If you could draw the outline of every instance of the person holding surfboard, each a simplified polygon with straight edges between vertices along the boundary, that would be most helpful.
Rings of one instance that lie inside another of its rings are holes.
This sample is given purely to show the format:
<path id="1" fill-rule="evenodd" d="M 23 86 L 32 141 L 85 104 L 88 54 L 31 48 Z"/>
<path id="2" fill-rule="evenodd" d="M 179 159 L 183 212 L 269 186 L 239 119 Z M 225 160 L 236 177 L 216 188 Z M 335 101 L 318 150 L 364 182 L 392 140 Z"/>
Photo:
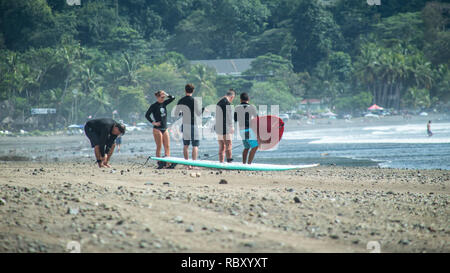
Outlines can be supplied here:
<path id="1" fill-rule="evenodd" d="M 187 84 L 185 87 L 185 96 L 179 100 L 175 109 L 175 116 L 182 115 L 183 118 L 182 123 L 181 130 L 183 134 L 183 153 L 185 160 L 189 159 L 189 147 L 192 143 L 192 159 L 196 161 L 198 154 L 198 150 L 200 135 L 199 129 L 199 125 L 201 125 L 201 119 L 202 111 L 201 106 L 192 96 L 195 88 L 193 84 Z"/>
<path id="2" fill-rule="evenodd" d="M 232 137 L 234 132 L 233 115 L 233 111 L 231 105 L 231 103 L 235 97 L 235 92 L 233 89 L 229 89 L 224 97 L 217 103 L 216 108 L 216 119 L 215 130 L 217 135 L 219 146 L 219 161 L 223 164 L 225 155 L 226 155 L 227 161 L 229 163 L 233 161 L 232 156 Z"/>
<path id="3" fill-rule="evenodd" d="M 234 121 L 239 123 L 240 134 L 243 142 L 244 148 L 242 155 L 242 159 L 244 164 L 251 164 L 253 160 L 257 150 L 260 142 L 254 130 L 251 126 L 251 120 L 258 117 L 257 109 L 254 105 L 250 105 L 249 102 L 250 99 L 248 93 L 242 93 L 240 96 L 241 105 L 236 106 L 234 116 Z"/>
<path id="4" fill-rule="evenodd" d="M 123 135 L 126 129 L 125 125 L 121 124 L 110 118 L 102 118 L 100 119 L 94 119 L 87 121 L 84 127 L 85 133 L 91 143 L 91 147 L 94 148 L 94 152 L 97 162 L 99 168 L 106 167 L 110 168 L 109 162 L 111 158 L 115 148 L 115 141 L 117 137 Z"/>
<path id="5" fill-rule="evenodd" d="M 156 146 L 156 156 L 160 158 L 162 145 L 164 146 L 165 156 L 170 156 L 170 139 L 169 132 L 167 128 L 167 110 L 166 106 L 172 102 L 176 98 L 168 94 L 163 90 L 158 90 L 155 94 L 157 101 L 151 105 L 145 115 L 146 119 L 153 125 L 153 135 L 155 140 Z M 158 169 L 162 168 L 166 165 L 165 162 L 158 161 Z M 168 168 L 172 168 L 175 166 L 173 164 Z"/>

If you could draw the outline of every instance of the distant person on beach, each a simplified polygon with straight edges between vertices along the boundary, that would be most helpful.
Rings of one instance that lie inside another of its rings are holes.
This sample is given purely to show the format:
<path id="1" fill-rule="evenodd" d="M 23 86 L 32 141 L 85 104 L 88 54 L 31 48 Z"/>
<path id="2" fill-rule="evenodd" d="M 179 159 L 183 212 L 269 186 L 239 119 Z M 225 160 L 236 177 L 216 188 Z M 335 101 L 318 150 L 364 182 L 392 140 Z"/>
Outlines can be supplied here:
<path id="1" fill-rule="evenodd" d="M 248 93 L 242 93 L 240 96 L 241 105 L 236 106 L 234 116 L 234 121 L 239 123 L 240 134 L 243 142 L 244 148 L 242 155 L 242 159 L 244 164 L 251 164 L 254 158 L 256 151 L 258 150 L 259 142 L 257 138 L 257 134 L 253 130 L 250 125 L 252 119 L 258 116 L 257 110 L 255 106 L 248 103 L 250 99 Z"/>
<path id="2" fill-rule="evenodd" d="M 170 156 L 170 138 L 168 129 L 167 124 L 167 105 L 171 103 L 175 98 L 175 97 L 168 94 L 162 90 L 158 90 L 155 94 L 157 101 L 150 106 L 145 115 L 146 119 L 153 125 L 153 134 L 156 145 L 156 156 L 159 157 L 161 156 L 161 149 L 163 145 L 164 147 L 165 156 Z M 166 165 L 165 162 L 158 161 L 158 169 L 162 168 Z M 173 164 L 169 167 L 173 168 L 175 166 Z"/>
<path id="3" fill-rule="evenodd" d="M 235 91 L 231 88 L 226 94 L 216 105 L 216 117 L 215 130 L 217 135 L 219 147 L 219 160 L 222 164 L 226 155 L 227 162 L 229 163 L 233 161 L 232 156 L 232 139 L 234 131 L 233 115 L 233 111 L 231 107 L 231 103 L 235 96 Z"/>
<path id="4" fill-rule="evenodd" d="M 99 119 L 94 119 L 87 121 L 84 127 L 85 132 L 90 141 L 92 149 L 94 148 L 95 157 L 96 157 L 99 168 L 106 167 L 110 168 L 109 162 L 111 158 L 115 148 L 115 141 L 117 137 L 123 135 L 126 129 L 124 125 L 119 123 L 112 119 L 108 118 L 103 118 Z"/>
<path id="5" fill-rule="evenodd" d="M 184 159 L 189 159 L 189 146 L 192 145 L 192 159 L 196 161 L 198 154 L 198 149 L 200 138 L 199 125 L 201 125 L 201 120 L 202 110 L 197 100 L 192 97 L 195 88 L 193 84 L 187 84 L 185 87 L 185 96 L 179 100 L 177 105 L 175 109 L 175 116 L 182 115 L 183 119 L 181 129 L 183 136 L 183 145 L 184 143 L 183 151 Z M 192 168 L 190 165 L 188 168 Z"/>
<path id="6" fill-rule="evenodd" d="M 430 119 L 427 124 L 427 133 L 430 138 L 433 134 L 431 130 L 431 123 L 432 123 Z"/>

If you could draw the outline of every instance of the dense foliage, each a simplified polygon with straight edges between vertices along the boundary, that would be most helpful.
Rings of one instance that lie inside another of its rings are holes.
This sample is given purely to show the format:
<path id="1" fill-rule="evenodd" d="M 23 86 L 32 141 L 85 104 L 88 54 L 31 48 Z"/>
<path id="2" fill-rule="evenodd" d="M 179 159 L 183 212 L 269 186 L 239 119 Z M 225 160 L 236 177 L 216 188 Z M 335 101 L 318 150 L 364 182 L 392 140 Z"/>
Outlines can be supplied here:
<path id="1" fill-rule="evenodd" d="M 204 105 L 216 103 L 226 90 L 233 88 L 239 92 L 249 92 L 254 104 L 278 104 L 283 111 L 295 109 L 303 98 L 321 98 L 333 109 L 344 113 L 364 109 L 371 103 L 394 109 L 442 107 L 450 100 L 450 31 L 450 5 L 447 1 L 403 0 L 382 1 L 381 5 L 368 5 L 366 0 L 344 0 L 330 1 L 308 0 L 109 0 L 80 0 L 81 5 L 68 5 L 64 0 L 0 0 L 0 127 L 13 120 L 21 126 L 30 121 L 30 108 L 56 108 L 57 112 L 52 126 L 66 126 L 72 123 L 83 123 L 88 116 L 110 116 L 116 110 L 120 119 L 141 121 L 147 106 L 154 101 L 153 92 L 162 89 L 179 97 L 183 94 L 184 85 L 191 81 L 196 87 L 196 94 L 202 96 Z M 220 76 L 211 68 L 200 65 L 191 65 L 188 60 L 214 59 L 227 59 L 232 58 L 255 58 L 251 68 L 242 77 Z"/>

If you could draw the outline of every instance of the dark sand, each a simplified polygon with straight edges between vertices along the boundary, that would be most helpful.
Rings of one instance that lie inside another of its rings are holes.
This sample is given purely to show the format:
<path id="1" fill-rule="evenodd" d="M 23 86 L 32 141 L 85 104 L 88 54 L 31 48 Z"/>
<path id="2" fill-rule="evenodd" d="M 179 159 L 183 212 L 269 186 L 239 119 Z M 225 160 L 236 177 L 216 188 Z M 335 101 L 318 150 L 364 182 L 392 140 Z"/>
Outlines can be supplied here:
<path id="1" fill-rule="evenodd" d="M 0 161 L 0 252 L 67 252 L 67 242 L 75 240 L 81 244 L 81 252 L 367 252 L 368 241 L 378 241 L 382 252 L 450 252 L 449 193 L 450 171 L 430 170 L 426 171 L 365 168 L 322 167 L 286 172 L 245 172 L 209 170 L 187 171 L 180 167 L 174 170 L 155 170 L 153 165 L 139 169 L 117 163 L 110 169 L 100 169 L 89 163 L 68 163 L 10 162 Z M 228 184 L 218 184 L 224 178 Z"/>

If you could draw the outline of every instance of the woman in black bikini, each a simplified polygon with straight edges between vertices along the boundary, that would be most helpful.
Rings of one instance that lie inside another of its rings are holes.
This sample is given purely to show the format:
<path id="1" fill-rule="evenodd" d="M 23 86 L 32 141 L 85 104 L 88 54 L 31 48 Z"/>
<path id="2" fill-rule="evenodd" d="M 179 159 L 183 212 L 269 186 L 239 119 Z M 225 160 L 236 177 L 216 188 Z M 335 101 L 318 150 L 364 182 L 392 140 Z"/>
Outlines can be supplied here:
<path id="1" fill-rule="evenodd" d="M 175 97 L 167 94 L 165 91 L 161 90 L 155 93 L 157 101 L 150 106 L 145 116 L 149 122 L 153 125 L 153 133 L 156 144 L 156 156 L 159 157 L 161 156 L 161 146 L 164 145 L 165 156 L 170 156 L 170 140 L 169 133 L 167 129 L 167 111 L 166 106 L 173 101 Z M 159 168 L 164 167 L 162 163 L 158 162 Z M 167 100 L 164 99 L 167 97 Z"/>

